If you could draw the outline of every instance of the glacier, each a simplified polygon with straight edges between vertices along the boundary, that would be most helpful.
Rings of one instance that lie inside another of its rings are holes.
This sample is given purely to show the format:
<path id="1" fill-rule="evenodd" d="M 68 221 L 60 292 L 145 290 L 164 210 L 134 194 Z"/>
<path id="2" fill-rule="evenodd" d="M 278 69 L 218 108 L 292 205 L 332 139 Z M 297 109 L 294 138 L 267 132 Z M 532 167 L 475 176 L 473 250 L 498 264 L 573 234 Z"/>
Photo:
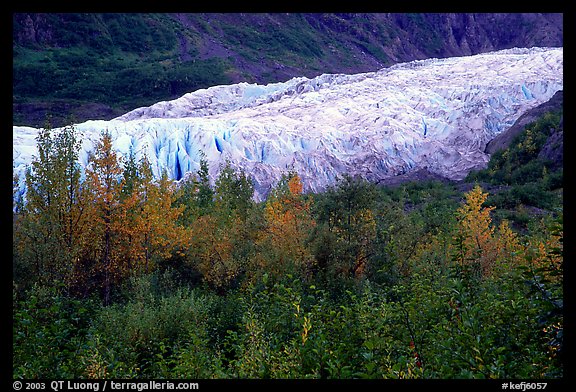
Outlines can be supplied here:
<path id="1" fill-rule="evenodd" d="M 461 180 L 471 170 L 485 167 L 490 157 L 483 150 L 490 140 L 509 127 L 526 111 L 548 100 L 563 87 L 563 48 L 534 47 L 509 49 L 470 56 L 420 60 L 398 64 L 372 72 L 356 74 L 323 74 L 314 78 L 298 77 L 282 82 L 263 85 L 245 82 L 211 87 L 188 93 L 179 98 L 136 109 L 109 121 L 93 120 L 73 125 L 82 141 L 80 163 L 85 168 L 89 155 L 104 129 L 110 131 L 119 156 L 126 156 L 132 148 L 138 159 L 145 153 L 157 178 L 165 170 L 176 182 L 199 169 L 202 156 L 209 162 L 211 179 L 215 179 L 225 161 L 248 174 L 254 182 L 256 200 L 262 200 L 285 172 L 296 171 L 302 179 L 305 191 L 318 192 L 333 184 L 344 172 L 376 182 L 423 168 L 451 180 Z M 36 154 L 36 139 L 39 129 L 13 125 L 13 171 L 21 176 Z"/>

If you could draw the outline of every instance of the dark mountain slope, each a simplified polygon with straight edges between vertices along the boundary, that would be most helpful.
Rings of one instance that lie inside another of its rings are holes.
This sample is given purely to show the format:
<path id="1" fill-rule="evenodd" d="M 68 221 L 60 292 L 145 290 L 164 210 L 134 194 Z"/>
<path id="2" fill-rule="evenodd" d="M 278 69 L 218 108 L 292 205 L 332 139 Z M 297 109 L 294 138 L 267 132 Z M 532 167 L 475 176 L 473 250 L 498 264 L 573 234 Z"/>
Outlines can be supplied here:
<path id="1" fill-rule="evenodd" d="M 563 14 L 381 14 L 377 13 L 361 14 L 248 14 L 240 13 L 218 14 L 33 14 L 17 13 L 13 17 L 13 123 L 21 125 L 43 126 L 46 113 L 53 114 L 53 126 L 67 122 L 71 114 L 77 122 L 92 118 L 108 119 L 134 108 L 177 97 L 187 92 L 217 84 L 237 83 L 241 81 L 267 83 L 285 80 L 295 76 L 313 77 L 323 73 L 352 73 L 373 71 L 396 63 L 432 57 L 460 56 L 513 47 L 550 46 L 563 46 Z"/>
<path id="2" fill-rule="evenodd" d="M 560 111 L 563 107 L 563 91 L 558 91 L 550 100 L 528 111 L 519 117 L 511 127 L 498 135 L 488 143 L 484 151 L 489 154 L 493 154 L 497 151 L 509 147 L 513 140 L 524 130 L 527 125 L 537 120 L 548 112 Z M 552 148 L 547 148 L 546 151 L 552 151 Z M 556 140 L 558 136 L 554 136 L 554 140 Z M 554 131 L 552 135 L 556 134 Z"/>

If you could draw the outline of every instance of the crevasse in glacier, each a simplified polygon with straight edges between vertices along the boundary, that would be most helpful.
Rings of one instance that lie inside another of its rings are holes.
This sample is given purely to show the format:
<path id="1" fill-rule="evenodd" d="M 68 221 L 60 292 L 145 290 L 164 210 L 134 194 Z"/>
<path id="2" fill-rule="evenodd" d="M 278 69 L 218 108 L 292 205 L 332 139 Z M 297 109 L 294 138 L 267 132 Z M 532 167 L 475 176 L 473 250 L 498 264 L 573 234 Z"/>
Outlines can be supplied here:
<path id="1" fill-rule="evenodd" d="M 461 179 L 472 169 L 485 166 L 489 158 L 483 151 L 488 141 L 511 125 L 525 111 L 550 99 L 556 91 L 563 89 L 563 48 L 516 48 L 471 56 L 422 60 L 399 64 L 374 72 L 350 75 L 340 74 L 324 74 L 312 79 L 301 77 L 266 85 L 241 83 L 198 90 L 171 101 L 165 101 L 131 111 L 110 121 L 94 120 L 74 125 L 82 139 L 81 164 L 86 166 L 89 153 L 103 130 L 111 131 L 115 148 L 123 157 L 133 148 L 137 157 L 146 154 L 157 177 L 164 169 L 175 180 L 198 170 L 202 153 L 207 157 L 212 178 L 217 176 L 222 164 L 227 160 L 238 169 L 242 169 L 254 179 L 257 199 L 261 199 L 286 171 L 293 170 L 300 173 L 306 191 L 319 191 L 330 185 L 343 173 L 360 176 L 375 181 L 421 168 L 451 179 Z M 36 153 L 35 138 L 38 130 L 31 127 L 13 126 L 13 169 L 20 174 Z"/>

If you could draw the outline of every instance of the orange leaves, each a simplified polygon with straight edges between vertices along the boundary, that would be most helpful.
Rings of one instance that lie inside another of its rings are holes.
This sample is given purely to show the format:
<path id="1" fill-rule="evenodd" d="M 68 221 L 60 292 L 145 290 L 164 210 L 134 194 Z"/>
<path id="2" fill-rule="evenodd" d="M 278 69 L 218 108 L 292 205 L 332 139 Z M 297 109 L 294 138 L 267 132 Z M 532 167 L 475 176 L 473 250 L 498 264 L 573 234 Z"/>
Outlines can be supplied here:
<path id="1" fill-rule="evenodd" d="M 134 200 L 126 204 L 128 208 L 127 212 L 129 225 L 122 230 L 125 234 L 125 239 L 121 244 L 124 248 L 124 256 L 135 271 L 149 272 L 154 269 L 156 262 L 161 259 L 170 257 L 172 253 L 187 246 L 189 235 L 186 229 L 178 225 L 177 221 L 185 206 L 172 207 L 175 189 L 166 177 L 156 182 L 139 184 L 135 187 L 131 196 L 127 201 Z"/>
<path id="2" fill-rule="evenodd" d="M 102 284 L 107 298 L 112 285 L 129 276 L 143 272 L 152 272 L 157 261 L 168 257 L 175 251 L 186 247 L 189 235 L 185 229 L 176 224 L 184 207 L 173 207 L 172 203 L 175 198 L 175 186 L 166 176 L 154 182 L 148 161 L 145 157 L 136 167 L 132 161 L 131 171 L 123 171 L 120 160 L 112 148 L 111 135 L 104 131 L 87 170 L 86 189 L 90 190 L 93 202 L 86 213 L 91 217 L 88 229 L 92 239 L 83 253 L 93 270 L 84 272 L 103 277 Z"/>
<path id="3" fill-rule="evenodd" d="M 266 223 L 266 231 L 261 237 L 261 243 L 268 242 L 274 257 L 280 265 L 271 268 L 279 273 L 293 267 L 299 270 L 305 270 L 313 264 L 313 258 L 306 243 L 310 229 L 315 226 L 315 222 L 310 213 L 311 201 L 305 201 L 302 195 L 302 184 L 300 178 L 294 174 L 287 183 L 288 192 L 282 193 L 275 197 L 271 197 L 266 204 L 264 212 Z"/>
<path id="4" fill-rule="evenodd" d="M 303 186 L 300 178 L 298 175 L 294 175 L 289 181 L 288 183 L 288 187 L 291 195 L 296 196 L 302 194 L 303 190 Z"/>
<path id="5" fill-rule="evenodd" d="M 288 182 L 289 193 L 272 199 L 267 202 L 265 209 L 265 217 L 272 235 L 279 239 L 293 234 L 295 240 L 297 241 L 303 237 L 305 231 L 316 224 L 310 216 L 310 202 L 305 202 L 301 194 L 302 190 L 302 184 L 298 176 L 294 175 Z"/>

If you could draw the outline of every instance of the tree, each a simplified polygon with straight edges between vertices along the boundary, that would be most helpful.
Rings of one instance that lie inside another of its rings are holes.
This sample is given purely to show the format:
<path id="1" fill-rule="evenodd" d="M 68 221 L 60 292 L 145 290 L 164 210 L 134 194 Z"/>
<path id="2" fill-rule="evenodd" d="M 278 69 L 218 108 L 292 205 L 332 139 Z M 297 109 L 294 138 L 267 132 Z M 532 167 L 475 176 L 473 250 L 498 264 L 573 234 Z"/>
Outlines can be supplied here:
<path id="1" fill-rule="evenodd" d="M 146 157 L 141 160 L 139 171 L 141 176 L 136 193 L 137 199 L 133 210 L 137 212 L 134 226 L 136 240 L 132 249 L 135 259 L 139 262 L 136 267 L 146 273 L 151 272 L 159 261 L 168 258 L 175 252 L 180 252 L 187 247 L 189 239 L 189 231 L 178 223 L 185 206 L 174 206 L 174 202 L 177 196 L 175 184 L 168 177 L 165 172 L 158 181 L 153 181 L 150 165 Z"/>
<path id="2" fill-rule="evenodd" d="M 455 259 L 464 267 L 474 269 L 479 276 L 487 277 L 495 272 L 501 273 L 522 264 L 524 250 L 517 233 L 512 230 L 507 220 L 502 220 L 498 227 L 493 226 L 490 214 L 496 207 L 483 207 L 489 193 L 484 193 L 478 184 L 471 191 L 465 194 L 466 202 L 457 209 L 457 227 L 453 243 Z"/>
<path id="3" fill-rule="evenodd" d="M 373 211 L 375 205 L 376 193 L 374 185 L 360 178 L 355 178 L 345 174 L 338 182 L 336 186 L 327 190 L 319 202 L 318 209 L 318 220 L 326 224 L 329 232 L 327 238 L 334 238 L 333 245 L 337 248 L 330 252 L 332 255 L 331 260 L 325 260 L 325 268 L 333 269 L 335 274 L 345 277 L 353 276 L 360 277 L 364 275 L 373 254 L 376 237 L 376 221 Z"/>
<path id="4" fill-rule="evenodd" d="M 123 197 L 128 197 L 134 194 L 134 191 L 137 186 L 139 179 L 139 172 L 138 163 L 136 159 L 136 155 L 134 151 L 132 146 L 130 146 L 128 157 L 124 160 L 123 169 L 123 182 L 122 193 Z"/>
<path id="5" fill-rule="evenodd" d="M 217 290 L 223 292 L 238 282 L 246 269 L 246 264 L 252 250 L 255 237 L 249 219 L 254 208 L 252 183 L 248 176 L 242 171 L 238 172 L 227 161 L 216 180 L 213 192 L 208 188 L 207 165 L 201 165 L 195 203 L 201 213 L 192 225 L 191 243 L 188 252 L 189 262 L 199 270 L 206 282 Z"/>
<path id="6" fill-rule="evenodd" d="M 214 196 L 214 207 L 222 219 L 226 220 L 235 215 L 244 222 L 246 221 L 248 212 L 253 205 L 253 200 L 254 188 L 251 180 L 242 169 L 239 172 L 234 169 L 229 161 L 224 164 L 215 183 Z"/>
<path id="7" fill-rule="evenodd" d="M 181 223 L 186 226 L 192 226 L 197 219 L 202 216 L 210 213 L 214 207 L 214 192 L 210 184 L 208 163 L 203 154 L 200 163 L 200 167 L 195 175 L 187 175 L 180 182 L 178 198 L 174 202 L 184 207 L 180 220 Z"/>
<path id="8" fill-rule="evenodd" d="M 102 131 L 100 140 L 96 144 L 94 153 L 87 168 L 87 182 L 93 194 L 93 207 L 94 220 L 91 228 L 94 241 L 87 257 L 93 264 L 93 272 L 101 276 L 104 299 L 105 304 L 109 304 L 112 285 L 122 277 L 127 275 L 127 270 L 116 246 L 120 240 L 120 234 L 125 227 L 126 206 L 122 201 L 122 193 L 125 184 L 122 175 L 123 171 L 117 153 L 113 150 L 111 134 L 107 131 Z"/>
<path id="9" fill-rule="evenodd" d="M 209 166 L 204 153 L 202 153 L 200 161 L 200 167 L 197 173 L 198 178 L 197 183 L 198 189 L 196 198 L 200 214 L 204 214 L 209 212 L 213 206 L 214 198 L 214 193 L 212 189 L 210 184 L 209 171 Z"/>
<path id="10" fill-rule="evenodd" d="M 27 170 L 25 180 L 27 192 L 20 211 L 15 218 L 16 228 L 15 242 L 21 262 L 27 265 L 31 272 L 45 283 L 55 284 L 61 282 L 68 288 L 75 284 L 76 267 L 81 251 L 88 240 L 85 227 L 90 223 L 87 211 L 90 204 L 81 180 L 81 170 L 78 160 L 80 144 L 73 126 L 67 127 L 55 132 L 47 125 L 37 136 L 38 157 L 32 161 L 31 167 Z"/>
<path id="11" fill-rule="evenodd" d="M 255 261 L 257 270 L 266 271 L 278 277 L 288 273 L 297 273 L 304 276 L 310 273 L 315 261 L 309 247 L 309 238 L 313 228 L 316 224 L 311 215 L 311 200 L 305 200 L 303 194 L 303 187 L 299 176 L 295 172 L 284 176 L 276 189 L 272 192 L 267 201 L 264 209 L 265 227 L 260 236 L 259 243 L 264 250 Z"/>
<path id="12" fill-rule="evenodd" d="M 149 161 L 145 155 L 137 164 L 132 153 L 122 169 L 117 153 L 112 148 L 112 140 L 109 132 L 103 132 L 87 172 L 88 180 L 93 193 L 94 203 L 94 216 L 93 235 L 96 240 L 92 249 L 92 258 L 95 264 L 95 272 L 101 275 L 105 303 L 109 303 L 112 285 L 134 274 L 152 272 L 160 261 L 186 248 L 189 240 L 189 232 L 178 224 L 184 206 L 173 206 L 176 195 L 175 185 L 164 172 L 159 180 L 154 179 Z"/>

